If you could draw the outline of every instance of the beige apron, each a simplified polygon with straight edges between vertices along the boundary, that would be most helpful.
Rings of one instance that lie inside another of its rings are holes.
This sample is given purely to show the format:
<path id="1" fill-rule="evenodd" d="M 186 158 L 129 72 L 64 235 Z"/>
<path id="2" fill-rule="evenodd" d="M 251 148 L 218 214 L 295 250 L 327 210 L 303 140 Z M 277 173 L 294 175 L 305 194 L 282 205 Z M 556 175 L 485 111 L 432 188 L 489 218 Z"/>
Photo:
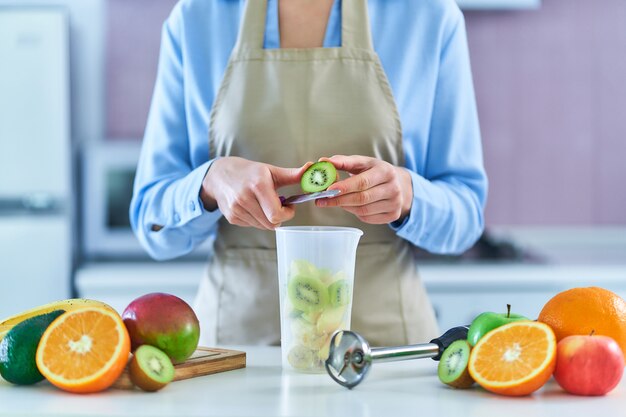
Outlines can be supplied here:
<path id="1" fill-rule="evenodd" d="M 339 154 L 372 156 L 399 166 L 404 164 L 400 120 L 388 81 L 372 45 L 366 0 L 343 0 L 342 46 L 337 48 L 283 49 L 263 49 L 267 4 L 267 0 L 248 0 L 237 44 L 233 51 L 211 113 L 209 138 L 211 157 L 235 156 L 284 167 L 294 167 L 321 157 Z M 361 333 L 374 345 L 392 345 L 427 341 L 437 336 L 437 327 L 432 308 L 418 275 L 411 245 L 399 237 L 386 225 L 371 225 L 360 222 L 355 216 L 338 208 L 318 208 L 312 203 L 297 205 L 295 218 L 288 225 L 328 225 L 357 227 L 364 231 L 357 255 L 352 322 L 352 329 Z M 280 331 L 275 232 L 233 226 L 222 217 L 215 243 L 215 251 L 199 290 L 195 307 L 201 322 L 201 343 L 205 345 L 226 344 L 280 344 Z M 298 193 L 298 188 L 281 189 L 281 194 Z"/>

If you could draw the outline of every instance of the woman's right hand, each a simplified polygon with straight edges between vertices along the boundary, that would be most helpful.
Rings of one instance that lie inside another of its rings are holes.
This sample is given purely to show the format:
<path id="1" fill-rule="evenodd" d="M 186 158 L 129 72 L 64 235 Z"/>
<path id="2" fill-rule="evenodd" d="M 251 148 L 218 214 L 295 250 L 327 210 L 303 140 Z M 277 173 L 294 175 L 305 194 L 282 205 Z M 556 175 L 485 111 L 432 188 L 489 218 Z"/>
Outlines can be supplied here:
<path id="1" fill-rule="evenodd" d="M 280 187 L 298 183 L 302 174 L 310 164 L 310 162 L 300 168 L 283 168 L 263 163 L 256 162 L 237 157 L 223 157 L 214 161 L 204 178 L 200 195 L 206 210 L 213 211 L 218 207 L 226 219 L 232 224 L 245 227 L 255 227 L 262 230 L 272 230 L 294 217 L 295 211 L 293 207 L 282 205 L 276 190 Z"/>

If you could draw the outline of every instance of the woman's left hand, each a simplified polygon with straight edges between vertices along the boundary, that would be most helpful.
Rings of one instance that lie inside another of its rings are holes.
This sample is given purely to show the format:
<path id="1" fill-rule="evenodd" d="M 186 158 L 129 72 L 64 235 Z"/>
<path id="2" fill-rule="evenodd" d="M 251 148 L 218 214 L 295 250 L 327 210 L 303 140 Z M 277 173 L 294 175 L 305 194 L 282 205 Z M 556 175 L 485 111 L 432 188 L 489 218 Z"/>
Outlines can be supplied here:
<path id="1" fill-rule="evenodd" d="M 321 207 L 340 207 L 356 216 L 363 222 L 373 224 L 384 224 L 404 219 L 410 211 L 413 198 L 412 181 L 409 172 L 405 169 L 375 158 L 357 155 L 353 156 L 336 155 L 330 158 L 322 158 L 322 160 L 331 162 L 339 170 L 348 172 L 351 176 L 344 180 L 339 181 L 330 186 L 328 190 L 340 190 L 338 197 L 316 200 L 316 206 Z"/>

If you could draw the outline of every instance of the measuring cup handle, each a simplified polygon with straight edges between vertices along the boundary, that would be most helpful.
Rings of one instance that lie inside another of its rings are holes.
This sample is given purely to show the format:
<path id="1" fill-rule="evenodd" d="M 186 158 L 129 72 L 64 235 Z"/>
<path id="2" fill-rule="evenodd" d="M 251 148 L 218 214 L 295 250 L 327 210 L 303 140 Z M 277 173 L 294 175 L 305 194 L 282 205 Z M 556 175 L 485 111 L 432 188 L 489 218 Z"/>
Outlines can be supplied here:
<path id="1" fill-rule="evenodd" d="M 463 326 L 459 326 L 452 328 L 447 331 L 441 336 L 430 341 L 430 343 L 438 344 L 439 348 L 439 354 L 431 359 L 439 361 L 444 350 L 451 344 L 455 341 L 467 339 L 467 335 L 469 327 L 469 325 L 465 325 Z"/>

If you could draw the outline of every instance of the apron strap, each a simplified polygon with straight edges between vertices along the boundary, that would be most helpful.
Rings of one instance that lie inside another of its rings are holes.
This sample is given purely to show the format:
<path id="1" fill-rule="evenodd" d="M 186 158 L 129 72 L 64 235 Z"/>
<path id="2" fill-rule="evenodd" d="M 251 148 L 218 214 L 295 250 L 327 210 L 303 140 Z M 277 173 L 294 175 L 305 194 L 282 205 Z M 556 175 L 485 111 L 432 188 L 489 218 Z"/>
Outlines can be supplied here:
<path id="1" fill-rule="evenodd" d="M 263 49 L 266 22 L 267 6 L 267 0 L 247 0 L 240 26 L 239 35 L 235 49 Z"/>
<path id="2" fill-rule="evenodd" d="M 368 12 L 368 4 L 367 0 L 342 0 L 342 47 L 347 47 L 363 49 L 373 51 L 373 44 L 371 34 L 370 24 Z"/>
<path id="3" fill-rule="evenodd" d="M 373 46 L 369 20 L 367 0 L 334 0 L 337 1 L 342 1 L 342 47 L 347 47 L 371 50 L 373 51 Z M 236 49 L 263 49 L 267 12 L 267 0 L 247 0 L 245 9 L 240 28 Z"/>

